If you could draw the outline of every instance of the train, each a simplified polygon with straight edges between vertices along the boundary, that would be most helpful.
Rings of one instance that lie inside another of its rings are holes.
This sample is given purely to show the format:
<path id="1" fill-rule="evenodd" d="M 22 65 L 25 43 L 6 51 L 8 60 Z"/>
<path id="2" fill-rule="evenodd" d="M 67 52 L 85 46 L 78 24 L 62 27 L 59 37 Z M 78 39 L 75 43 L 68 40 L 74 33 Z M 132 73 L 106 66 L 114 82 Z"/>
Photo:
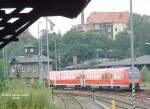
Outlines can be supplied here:
<path id="1" fill-rule="evenodd" d="M 77 89 L 85 88 L 86 89 L 90 89 L 94 87 L 100 88 L 111 88 L 115 89 L 126 88 L 131 89 L 132 87 L 132 71 L 133 71 L 131 67 L 124 67 L 122 68 L 113 68 L 95 69 L 91 69 L 77 70 L 73 70 L 55 71 L 51 71 L 48 73 L 47 84 L 56 88 L 62 88 L 71 87 Z M 139 72 L 138 68 L 134 68 L 134 74 L 135 82 L 134 80 L 135 86 L 135 87 L 139 89 L 140 87 L 141 81 L 140 70 Z"/>

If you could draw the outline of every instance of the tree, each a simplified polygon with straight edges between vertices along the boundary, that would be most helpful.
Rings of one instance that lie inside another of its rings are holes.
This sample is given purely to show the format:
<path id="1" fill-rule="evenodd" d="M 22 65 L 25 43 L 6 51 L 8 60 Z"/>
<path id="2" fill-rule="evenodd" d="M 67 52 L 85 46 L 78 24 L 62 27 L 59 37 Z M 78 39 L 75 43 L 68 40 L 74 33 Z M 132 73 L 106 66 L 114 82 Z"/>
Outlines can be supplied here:
<path id="1" fill-rule="evenodd" d="M 130 56 L 130 44 L 131 46 L 130 42 L 130 38 L 128 32 L 123 32 L 119 33 L 116 37 L 117 37 L 115 41 L 114 42 L 113 48 L 114 52 L 113 51 L 114 57 L 121 58 L 126 58 Z"/>
<path id="2" fill-rule="evenodd" d="M 150 81 L 149 77 L 150 79 L 150 72 L 146 66 L 143 66 L 142 70 L 141 71 L 141 78 L 143 82 L 149 82 Z"/>
<path id="3" fill-rule="evenodd" d="M 4 63 L 2 59 L 0 59 L 0 92 L 4 90 L 3 89 L 6 87 L 6 77 L 4 73 Z"/>

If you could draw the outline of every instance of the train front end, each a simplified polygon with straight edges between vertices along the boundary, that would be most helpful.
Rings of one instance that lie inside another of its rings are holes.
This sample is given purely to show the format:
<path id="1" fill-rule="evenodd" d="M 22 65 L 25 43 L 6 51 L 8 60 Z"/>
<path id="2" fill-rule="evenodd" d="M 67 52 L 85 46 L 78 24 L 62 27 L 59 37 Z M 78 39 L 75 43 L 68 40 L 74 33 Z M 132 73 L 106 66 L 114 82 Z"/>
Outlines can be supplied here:
<path id="1" fill-rule="evenodd" d="M 134 70 L 131 69 L 133 68 L 128 68 L 128 77 L 129 83 L 129 87 L 132 88 L 132 83 L 133 81 L 136 89 L 140 89 L 141 79 L 140 72 L 138 68 L 134 68 Z"/>

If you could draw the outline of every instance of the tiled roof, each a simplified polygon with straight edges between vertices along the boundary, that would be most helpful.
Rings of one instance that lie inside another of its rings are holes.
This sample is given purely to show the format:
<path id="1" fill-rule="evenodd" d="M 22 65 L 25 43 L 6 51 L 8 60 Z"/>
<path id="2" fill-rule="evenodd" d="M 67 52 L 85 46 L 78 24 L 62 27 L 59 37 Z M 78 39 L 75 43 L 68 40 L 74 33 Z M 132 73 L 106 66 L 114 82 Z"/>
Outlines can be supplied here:
<path id="1" fill-rule="evenodd" d="M 100 23 L 107 22 L 122 23 L 128 23 L 129 17 L 129 12 L 94 12 L 92 13 L 91 13 L 87 20 L 87 24 L 92 23 Z"/>

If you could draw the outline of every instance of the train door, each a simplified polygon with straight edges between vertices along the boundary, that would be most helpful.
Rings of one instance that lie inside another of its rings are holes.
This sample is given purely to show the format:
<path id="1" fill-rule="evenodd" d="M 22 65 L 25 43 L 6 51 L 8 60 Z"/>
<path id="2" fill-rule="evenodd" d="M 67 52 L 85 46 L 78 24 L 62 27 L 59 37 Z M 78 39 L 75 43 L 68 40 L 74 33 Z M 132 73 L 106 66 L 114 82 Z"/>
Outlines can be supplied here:
<path id="1" fill-rule="evenodd" d="M 112 84 L 111 72 L 109 70 L 106 74 L 106 79 L 108 86 L 111 86 Z"/>
<path id="2" fill-rule="evenodd" d="M 110 73 L 110 85 L 113 86 L 114 85 L 113 80 L 113 76 L 111 72 Z"/>
<path id="3" fill-rule="evenodd" d="M 106 87 L 107 86 L 111 86 L 112 81 L 111 74 L 109 70 L 108 69 L 105 73 L 105 80 L 104 78 L 105 82 Z"/>
<path id="4" fill-rule="evenodd" d="M 85 82 L 85 76 L 83 71 L 80 75 L 80 85 L 82 89 L 85 85 L 84 86 Z"/>

